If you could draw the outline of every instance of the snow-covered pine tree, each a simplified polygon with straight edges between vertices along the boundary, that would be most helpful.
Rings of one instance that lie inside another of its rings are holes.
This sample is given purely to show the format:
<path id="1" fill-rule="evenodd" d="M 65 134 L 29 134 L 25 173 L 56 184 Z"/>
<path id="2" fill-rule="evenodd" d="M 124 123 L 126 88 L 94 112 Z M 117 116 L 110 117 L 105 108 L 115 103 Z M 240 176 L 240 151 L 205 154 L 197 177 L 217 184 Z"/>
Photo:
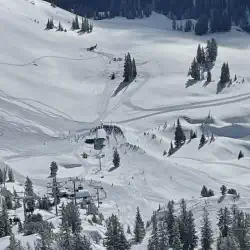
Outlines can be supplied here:
<path id="1" fill-rule="evenodd" d="M 172 244 L 171 246 L 173 250 L 182 250 L 183 248 L 183 246 L 181 242 L 179 227 L 179 221 L 177 220 L 175 220 L 173 227 L 173 235 Z"/>
<path id="2" fill-rule="evenodd" d="M 131 234 L 131 229 L 129 224 L 127 227 L 127 234 Z"/>
<path id="3" fill-rule="evenodd" d="M 52 245 L 54 237 L 54 235 L 52 229 L 52 225 L 49 223 L 45 222 L 44 224 L 43 222 L 41 228 L 39 228 L 38 234 L 40 238 L 36 241 L 37 245 L 36 247 L 40 250 L 53 250 Z"/>
<path id="4" fill-rule="evenodd" d="M 201 235 L 200 240 L 201 246 L 201 250 L 212 250 L 213 239 L 213 235 L 212 226 L 209 216 L 209 214 L 205 206 L 204 208 L 204 212 L 203 217 L 201 223 Z"/>
<path id="5" fill-rule="evenodd" d="M 117 148 L 116 148 L 113 153 L 113 164 L 115 168 L 118 168 L 120 165 L 120 158 L 119 154 L 117 150 Z"/>
<path id="6" fill-rule="evenodd" d="M 4 249 L 7 250 L 25 250 L 25 248 L 21 245 L 21 241 L 15 238 L 14 234 L 12 232 L 9 239 L 9 245 Z"/>
<path id="7" fill-rule="evenodd" d="M 213 37 L 211 40 L 210 58 L 211 62 L 215 62 L 217 58 L 218 54 L 218 46 L 216 41 Z"/>
<path id="8" fill-rule="evenodd" d="M 205 134 L 203 133 L 202 133 L 199 146 L 200 148 L 204 146 L 206 142 Z"/>
<path id="9" fill-rule="evenodd" d="M 82 229 L 81 224 L 80 214 L 78 206 L 71 202 L 72 203 L 68 203 L 65 207 L 64 215 L 67 219 L 67 222 L 71 229 L 72 234 L 78 234 L 80 233 Z"/>
<path id="10" fill-rule="evenodd" d="M 135 218 L 134 235 L 134 239 L 136 243 L 141 243 L 145 236 L 145 228 L 143 220 L 142 220 L 140 212 L 139 207 L 137 207 L 136 218 Z"/>
<path id="11" fill-rule="evenodd" d="M 226 237 L 222 237 L 222 236 L 221 234 L 217 240 L 217 250 L 241 250 L 239 243 L 237 241 L 234 236 L 231 235 Z"/>
<path id="12" fill-rule="evenodd" d="M 152 217 L 152 226 L 153 226 L 150 238 L 148 242 L 148 244 L 147 249 L 150 250 L 155 250 L 159 248 L 159 244 L 158 225 L 157 216 L 156 218 L 155 212 Z"/>
<path id="13" fill-rule="evenodd" d="M 218 215 L 218 222 L 217 224 L 219 229 L 222 236 L 222 237 L 226 237 L 230 235 L 232 231 L 232 217 L 230 211 L 226 206 L 224 209 L 222 208 L 219 210 Z"/>
<path id="14" fill-rule="evenodd" d="M 130 54 L 128 53 L 129 54 L 125 55 L 124 72 L 123 74 L 124 80 L 124 82 L 128 82 L 131 81 L 133 75 L 132 68 L 132 62 Z"/>
<path id="15" fill-rule="evenodd" d="M 62 31 L 64 31 L 64 30 L 59 20 L 58 29 L 56 30 L 61 32 Z"/>
<path id="16" fill-rule="evenodd" d="M 168 237 L 167 224 L 165 220 L 163 220 L 158 223 L 159 225 L 159 230 L 158 234 L 159 242 L 159 248 L 157 249 L 161 250 L 165 250 L 169 248 L 169 242 Z"/>
<path id="17" fill-rule="evenodd" d="M 178 148 L 182 146 L 185 142 L 186 138 L 181 125 L 180 122 L 179 118 L 178 117 L 177 124 L 175 132 L 175 144 L 176 148 Z"/>
<path id="18" fill-rule="evenodd" d="M 8 168 L 8 182 L 15 182 L 15 181 L 12 169 L 10 168 Z"/>
<path id="19" fill-rule="evenodd" d="M 30 177 L 26 177 L 25 188 L 25 192 L 26 196 L 34 196 L 33 185 L 32 181 L 28 178 Z M 27 208 L 28 211 L 33 212 L 35 207 L 35 201 L 34 197 L 28 197 L 30 198 L 26 198 L 26 202 Z"/>
<path id="20" fill-rule="evenodd" d="M 7 194 L 5 198 L 5 201 L 7 209 L 13 209 L 13 204 L 12 195 L 8 194 Z"/>
<path id="21" fill-rule="evenodd" d="M 23 226 L 21 221 L 19 219 L 18 224 L 18 233 L 23 233 Z"/>
<path id="22" fill-rule="evenodd" d="M 4 199 L 2 199 L 2 208 L 0 212 L 0 237 L 9 236 L 11 233 L 11 227 L 10 225 L 8 213 L 6 204 Z"/>
<path id="23" fill-rule="evenodd" d="M 204 184 L 201 191 L 201 196 L 204 197 L 208 197 L 208 190 L 206 186 Z"/>
<path id="24" fill-rule="evenodd" d="M 223 63 L 221 70 L 220 83 L 223 84 L 224 84 L 230 81 L 230 72 L 229 68 L 228 63 Z"/>

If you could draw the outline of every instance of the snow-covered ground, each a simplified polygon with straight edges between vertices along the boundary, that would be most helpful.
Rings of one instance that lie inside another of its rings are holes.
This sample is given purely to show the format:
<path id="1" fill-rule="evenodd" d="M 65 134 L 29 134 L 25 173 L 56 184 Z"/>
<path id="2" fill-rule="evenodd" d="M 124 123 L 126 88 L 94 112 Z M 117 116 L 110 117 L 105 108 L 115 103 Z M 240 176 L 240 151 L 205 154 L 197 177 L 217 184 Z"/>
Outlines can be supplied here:
<path id="1" fill-rule="evenodd" d="M 52 8 L 49 3 L 38 0 L 0 0 L 1 45 L 0 50 L 0 98 L 1 168 L 6 164 L 13 169 L 17 180 L 22 184 L 27 175 L 33 180 L 39 193 L 45 193 L 50 162 L 55 160 L 59 166 L 58 177 L 64 181 L 69 177 L 79 176 L 85 179 L 84 186 L 94 192 L 89 185 L 91 179 L 100 182 L 104 189 L 100 211 L 106 216 L 117 213 L 123 223 L 132 225 L 137 205 L 141 208 L 144 219 L 148 219 L 159 204 L 166 204 L 169 199 L 178 200 L 182 198 L 196 202 L 194 208 L 198 225 L 204 200 L 199 198 L 201 187 L 205 184 L 219 195 L 219 188 L 223 184 L 230 188 L 235 188 L 242 195 L 238 205 L 246 210 L 249 206 L 249 183 L 250 169 L 249 165 L 250 133 L 250 81 L 249 60 L 250 56 L 249 35 L 234 29 L 229 33 L 213 34 L 219 45 L 219 55 L 212 72 L 212 82 L 206 86 L 205 80 L 192 85 L 187 76 L 188 68 L 195 55 L 198 44 L 204 45 L 211 35 L 199 37 L 189 33 L 173 32 L 171 28 L 171 22 L 164 16 L 154 13 L 150 18 L 141 20 L 128 20 L 121 18 L 94 22 L 94 31 L 87 35 L 79 35 L 70 29 L 72 14 L 58 8 Z M 92 146 L 84 143 L 85 137 L 91 129 L 102 122 L 119 125 L 122 129 L 126 138 L 115 140 L 111 136 L 110 143 L 103 149 L 102 170 L 98 172 L 99 162 Z M 163 151 L 168 149 L 174 137 L 174 124 L 179 117 L 188 136 L 190 128 L 198 132 L 198 138 L 186 144 L 171 157 L 163 156 Z M 138 75 L 135 81 L 115 95 L 113 95 L 122 81 L 124 61 L 116 62 L 113 58 L 123 57 L 129 52 L 136 60 Z M 229 62 L 232 76 L 237 75 L 239 80 L 221 91 L 217 89 L 222 62 Z M 214 121 L 203 128 L 209 136 L 215 134 L 215 142 L 207 144 L 198 150 L 201 126 L 210 112 Z M 67 32 L 44 31 L 48 18 L 53 18 L 55 24 L 61 23 Z M 121 167 L 111 172 L 107 172 L 112 166 L 113 147 L 117 147 L 121 157 Z M 211 210 L 215 220 L 217 195 L 211 202 Z M 125 143 L 140 146 L 139 150 L 134 151 L 126 147 Z M 96 52 L 87 52 L 86 48 L 98 44 Z M 244 151 L 245 157 L 238 162 L 237 157 L 240 150 Z M 90 154 L 87 159 L 80 158 L 83 152 Z M 145 249 L 146 240 L 142 245 L 133 249 Z M 81 167 L 64 168 L 71 164 L 76 164 Z M 116 79 L 110 81 L 110 76 L 115 71 Z M 169 126 L 163 130 L 165 120 Z M 152 139 L 152 134 L 156 134 L 156 139 Z M 230 198 L 225 204 L 231 204 Z"/>

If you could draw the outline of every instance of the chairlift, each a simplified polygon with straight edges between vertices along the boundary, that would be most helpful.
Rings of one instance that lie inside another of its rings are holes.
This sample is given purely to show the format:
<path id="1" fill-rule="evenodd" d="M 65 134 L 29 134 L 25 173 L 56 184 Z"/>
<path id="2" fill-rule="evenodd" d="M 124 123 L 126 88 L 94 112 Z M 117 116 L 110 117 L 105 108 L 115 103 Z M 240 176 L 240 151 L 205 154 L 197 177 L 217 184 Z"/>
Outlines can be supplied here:
<path id="1" fill-rule="evenodd" d="M 78 190 L 83 190 L 83 186 L 81 185 L 79 185 L 78 188 Z"/>

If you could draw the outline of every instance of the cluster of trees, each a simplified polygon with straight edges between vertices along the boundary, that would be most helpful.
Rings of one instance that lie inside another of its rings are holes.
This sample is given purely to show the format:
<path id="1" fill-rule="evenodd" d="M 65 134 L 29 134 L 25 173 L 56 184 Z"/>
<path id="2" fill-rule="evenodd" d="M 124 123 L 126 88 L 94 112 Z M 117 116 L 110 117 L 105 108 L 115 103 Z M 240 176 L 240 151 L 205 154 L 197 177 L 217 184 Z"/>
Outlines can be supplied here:
<path id="1" fill-rule="evenodd" d="M 188 75 L 189 75 L 195 80 L 201 80 L 201 71 L 203 71 L 207 70 L 207 82 L 211 82 L 211 78 L 212 78 L 211 72 L 209 68 L 211 64 L 212 64 L 216 61 L 218 54 L 218 46 L 216 41 L 213 37 L 212 39 L 207 41 L 207 45 L 205 49 L 199 44 L 198 47 L 196 56 L 193 60 L 190 68 L 189 69 Z"/>
<path id="2" fill-rule="evenodd" d="M 232 0 L 228 1 L 224 0 L 219 1 L 209 0 L 199 0 L 195 1 L 191 0 L 144 0 L 110 0 L 96 1 L 86 0 L 83 5 L 80 0 L 66 1 L 68 0 L 60 0 L 58 3 L 59 6 L 68 10 L 74 9 L 74 12 L 82 16 L 93 17 L 97 19 L 112 18 L 116 16 L 123 16 L 130 19 L 146 17 L 151 15 L 152 10 L 168 15 L 168 17 L 174 20 L 195 19 L 197 20 L 195 28 L 191 28 L 196 34 L 201 35 L 207 33 L 208 31 L 213 32 L 221 32 L 230 30 L 232 24 L 241 26 L 245 31 L 250 31 L 250 26 L 248 20 L 247 11 L 250 6 L 249 1 L 243 0 Z M 55 0 L 53 0 L 53 5 L 55 4 Z"/>
<path id="3" fill-rule="evenodd" d="M 201 196 L 204 197 L 210 197 L 214 196 L 214 191 L 210 189 L 209 189 L 204 185 L 202 188 L 201 192 Z"/>
<path id="4" fill-rule="evenodd" d="M 93 30 L 93 23 L 89 23 L 89 20 L 85 17 L 84 19 L 82 16 L 82 23 L 80 28 L 80 26 L 77 14 L 74 19 L 72 21 L 72 27 L 71 25 L 72 30 L 80 30 L 80 32 L 85 33 L 91 33 Z"/>
<path id="5" fill-rule="evenodd" d="M 223 185 L 220 187 L 221 195 L 223 196 L 227 194 L 236 195 L 239 197 L 239 195 L 236 190 L 232 188 L 228 189 L 227 188 L 225 185 Z M 209 189 L 204 185 L 202 188 L 201 192 L 201 196 L 204 197 L 210 197 L 214 196 L 214 191 L 210 189 Z"/>
<path id="6" fill-rule="evenodd" d="M 45 29 L 48 30 L 52 29 L 56 26 L 54 26 L 54 22 L 52 18 L 50 19 L 48 19 Z"/>
<path id="7" fill-rule="evenodd" d="M 137 76 L 137 72 L 135 60 L 134 58 L 132 59 L 131 60 L 131 56 L 129 52 L 126 56 L 125 54 L 124 71 L 123 75 L 124 79 L 124 82 L 130 82 Z"/>
<path id="8" fill-rule="evenodd" d="M 181 20 L 180 24 L 177 22 L 175 18 L 173 18 L 172 25 L 172 29 L 175 31 L 181 31 L 190 32 L 194 30 L 195 29 L 195 25 L 193 21 L 189 19 L 187 20 L 185 20 L 184 26 Z"/>
<path id="9" fill-rule="evenodd" d="M 4 184 L 6 182 L 15 182 L 15 180 L 12 169 L 8 167 L 4 168 L 3 171 L 1 168 L 0 170 L 0 184 Z M 8 180 L 7 178 L 8 176 Z"/>
<path id="10" fill-rule="evenodd" d="M 216 250 L 244 250 L 249 249 L 250 244 L 250 240 L 249 236 L 250 232 L 250 215 L 239 210 L 235 204 L 230 210 L 226 207 L 222 208 L 218 211 L 217 224 L 219 230 L 219 234 L 215 242 L 213 230 L 208 210 L 204 207 L 201 223 L 201 228 L 200 239 L 198 236 L 195 226 L 193 214 L 191 210 L 187 210 L 186 204 L 183 198 L 180 203 L 180 210 L 178 217 L 175 213 L 174 204 L 173 200 L 169 202 L 163 217 L 157 217 L 155 212 L 152 217 L 152 231 L 148 246 L 148 250 L 154 250 L 169 249 L 178 250 L 195 249 L 200 241 L 201 250 L 211 250 L 214 243 L 216 244 Z"/>

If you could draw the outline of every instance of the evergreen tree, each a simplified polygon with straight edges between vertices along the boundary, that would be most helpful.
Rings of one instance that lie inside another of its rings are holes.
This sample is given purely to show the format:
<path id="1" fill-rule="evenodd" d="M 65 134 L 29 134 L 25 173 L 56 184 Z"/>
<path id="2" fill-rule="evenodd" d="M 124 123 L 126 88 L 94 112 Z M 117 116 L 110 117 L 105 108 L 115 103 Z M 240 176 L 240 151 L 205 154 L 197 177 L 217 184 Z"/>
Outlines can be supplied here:
<path id="1" fill-rule="evenodd" d="M 120 157 L 118 152 L 116 148 L 113 153 L 113 164 L 115 168 L 118 168 L 120 165 Z"/>
<path id="2" fill-rule="evenodd" d="M 232 227 L 232 219 L 230 211 L 226 206 L 223 210 L 222 207 L 219 211 L 218 216 L 218 224 L 217 224 L 221 233 L 222 237 L 226 237 L 230 235 Z"/>
<path id="3" fill-rule="evenodd" d="M 13 209 L 12 197 L 9 193 L 5 198 L 5 201 L 7 209 Z"/>
<path id="4" fill-rule="evenodd" d="M 170 150 L 169 148 L 168 155 L 171 156 L 174 152 L 174 150 L 172 140 L 170 144 Z"/>
<path id="5" fill-rule="evenodd" d="M 22 233 L 23 231 L 23 226 L 21 221 L 19 219 L 18 224 L 18 233 Z"/>
<path id="6" fill-rule="evenodd" d="M 234 82 L 237 81 L 237 77 L 235 73 Z"/>
<path id="7" fill-rule="evenodd" d="M 196 61 L 201 64 L 203 63 L 203 58 L 201 45 L 199 44 L 198 46 L 196 58 Z"/>
<path id="8" fill-rule="evenodd" d="M 208 17 L 205 15 L 201 15 L 197 21 L 197 22 L 195 26 L 195 34 L 198 35 L 203 35 L 207 33 L 208 31 Z"/>
<path id="9" fill-rule="evenodd" d="M 117 216 L 112 214 L 111 217 L 108 218 L 107 223 L 107 230 L 105 234 L 104 245 L 105 246 L 107 250 L 112 250 L 117 249 L 126 250 L 130 249 L 130 245 L 127 240 L 125 236 L 121 225 L 117 217 Z"/>
<path id="10" fill-rule="evenodd" d="M 167 207 L 166 219 L 167 225 L 167 229 L 169 240 L 169 244 L 171 247 L 173 243 L 174 233 L 174 228 L 173 230 L 174 224 L 176 220 L 174 213 L 174 201 L 169 201 Z"/>
<path id="11" fill-rule="evenodd" d="M 4 182 L 4 177 L 3 172 L 0 168 L 0 184 L 3 184 Z"/>
<path id="12" fill-rule="evenodd" d="M 141 217 L 139 207 L 137 207 L 136 217 L 135 220 L 134 235 L 134 239 L 136 243 L 141 243 L 145 236 L 145 228 L 144 223 Z"/>
<path id="13" fill-rule="evenodd" d="M 21 206 L 20 199 L 18 199 L 18 196 L 16 191 L 14 188 L 13 193 L 15 204 L 15 209 L 22 207 Z"/>
<path id="14" fill-rule="evenodd" d="M 12 169 L 10 168 L 8 168 L 8 182 L 15 182 L 15 181 Z"/>
<path id="15" fill-rule="evenodd" d="M 132 76 L 134 79 L 137 75 L 137 72 L 135 60 L 133 57 L 132 64 Z"/>
<path id="16" fill-rule="evenodd" d="M 7 250 L 25 250 L 25 248 L 21 245 L 21 241 L 16 239 L 13 233 L 11 233 L 9 240 L 9 245 L 4 249 Z"/>
<path id="17" fill-rule="evenodd" d="M 208 197 L 210 197 L 214 196 L 214 191 L 210 189 L 208 191 Z"/>
<path id="18" fill-rule="evenodd" d="M 52 161 L 50 165 L 50 177 L 56 177 L 57 175 L 58 167 L 56 162 Z"/>
<path id="19" fill-rule="evenodd" d="M 78 18 L 77 14 L 75 17 L 75 19 L 73 19 L 72 24 L 72 30 L 75 30 L 80 29 Z"/>
<path id="20" fill-rule="evenodd" d="M 27 196 L 34 196 L 33 185 L 32 181 L 28 178 L 30 177 L 26 177 L 25 188 L 25 192 Z M 27 210 L 31 212 L 33 212 L 35 207 L 35 202 L 34 197 L 30 197 L 26 199 Z"/>
<path id="21" fill-rule="evenodd" d="M 168 239 L 167 225 L 166 220 L 165 222 L 164 220 L 159 222 L 159 231 L 158 235 L 159 239 L 159 250 L 165 250 L 169 248 Z"/>
<path id="22" fill-rule="evenodd" d="M 127 234 L 131 234 L 131 230 L 130 225 L 128 225 L 127 230 Z"/>
<path id="23" fill-rule="evenodd" d="M 10 225 L 8 213 L 6 204 L 4 199 L 2 199 L 2 208 L 0 212 L 0 237 L 9 236 L 11 233 L 11 227 Z"/>
<path id="24" fill-rule="evenodd" d="M 215 62 L 217 58 L 218 54 L 218 46 L 216 41 L 213 37 L 211 40 L 210 47 L 211 45 L 210 49 L 209 56 L 211 62 Z"/>
<path id="25" fill-rule="evenodd" d="M 187 220 L 187 241 L 186 241 L 188 248 L 185 249 L 193 250 L 197 247 L 198 243 L 198 239 L 197 232 L 195 226 L 195 222 L 192 211 L 188 211 Z"/>
<path id="26" fill-rule="evenodd" d="M 207 83 L 210 83 L 212 80 L 212 75 L 210 69 L 207 73 Z"/>
<path id="27" fill-rule="evenodd" d="M 241 250 L 241 249 L 238 243 L 234 237 L 232 236 L 230 236 L 224 237 L 220 235 L 217 241 L 217 250 Z"/>
<path id="28" fill-rule="evenodd" d="M 206 186 L 204 185 L 202 188 L 201 192 L 201 196 L 204 197 L 208 197 L 208 190 Z"/>
<path id="29" fill-rule="evenodd" d="M 192 63 L 189 71 L 189 75 L 191 75 L 191 77 L 195 80 L 200 80 L 200 70 L 199 65 L 195 58 L 194 59 Z"/>
<path id="30" fill-rule="evenodd" d="M 193 24 L 192 20 L 186 20 L 184 30 L 185 32 L 189 32 L 192 31 Z"/>
<path id="31" fill-rule="evenodd" d="M 238 156 L 238 160 L 244 157 L 244 155 L 242 151 L 240 151 Z"/>
<path id="32" fill-rule="evenodd" d="M 186 138 L 180 123 L 180 121 L 178 118 L 177 122 L 177 126 L 175 132 L 175 144 L 176 148 L 178 148 L 184 144 L 186 139 Z"/>
<path id="33" fill-rule="evenodd" d="M 125 83 L 126 82 L 128 82 L 132 80 L 133 73 L 132 70 L 132 63 L 130 54 L 128 53 L 129 54 L 125 55 L 124 72 L 123 75 Z"/>
<path id="34" fill-rule="evenodd" d="M 148 242 L 148 244 L 147 249 L 150 250 L 155 250 L 159 248 L 159 244 L 158 225 L 157 219 L 155 213 L 153 216 L 153 227 L 150 238 Z"/>
<path id="35" fill-rule="evenodd" d="M 204 212 L 201 224 L 201 236 L 200 240 L 201 244 L 201 250 L 212 250 L 213 238 L 213 234 L 211 222 L 209 218 L 209 214 L 206 208 L 204 208 Z"/>
<path id="36" fill-rule="evenodd" d="M 229 68 L 228 63 L 223 63 L 221 70 L 221 75 L 220 80 L 221 84 L 224 84 L 230 81 L 230 72 Z"/>
<path id="37" fill-rule="evenodd" d="M 49 223 L 42 223 L 41 229 L 40 227 L 38 233 L 38 234 L 40 238 L 37 241 L 37 245 L 36 247 L 40 250 L 53 250 L 52 246 L 54 235 L 52 229 L 52 225 Z"/>
<path id="38" fill-rule="evenodd" d="M 60 22 L 59 22 L 57 31 L 64 31 L 64 30 Z"/>
<path id="39" fill-rule="evenodd" d="M 183 246 L 182 245 L 180 236 L 179 225 L 177 220 L 176 219 L 173 225 L 173 235 L 172 244 L 171 246 L 173 250 L 182 250 Z"/>
<path id="40" fill-rule="evenodd" d="M 199 146 L 200 148 L 204 146 L 206 142 L 205 134 L 203 133 L 202 133 Z"/>
<path id="41" fill-rule="evenodd" d="M 221 194 L 224 195 L 226 194 L 227 190 L 226 186 L 224 185 L 222 185 L 220 189 L 221 190 Z"/>
<path id="42" fill-rule="evenodd" d="M 188 228 L 186 227 L 188 227 L 187 223 L 188 225 L 187 219 L 188 221 L 188 214 L 186 206 L 186 203 L 184 199 L 183 198 L 180 202 L 180 214 L 178 219 L 179 223 L 178 223 L 179 225 L 180 239 L 183 246 L 183 249 L 188 249 Z"/>

